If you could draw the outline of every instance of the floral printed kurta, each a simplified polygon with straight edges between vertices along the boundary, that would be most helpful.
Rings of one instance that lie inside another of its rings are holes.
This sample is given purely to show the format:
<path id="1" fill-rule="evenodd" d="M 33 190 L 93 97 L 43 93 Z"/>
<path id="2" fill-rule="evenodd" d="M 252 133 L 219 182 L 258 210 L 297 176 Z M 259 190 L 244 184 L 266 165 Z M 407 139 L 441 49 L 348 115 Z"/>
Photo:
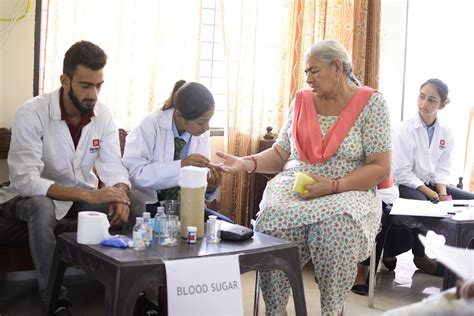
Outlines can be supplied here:
<path id="1" fill-rule="evenodd" d="M 387 152 L 391 151 L 390 122 L 388 108 L 382 96 L 378 93 L 374 93 L 369 100 L 335 154 L 326 163 L 309 163 L 301 161 L 292 134 L 294 104 L 290 109 L 286 123 L 280 133 L 276 143 L 284 150 L 290 153 L 287 167 L 268 183 L 261 202 L 256 229 L 260 231 L 270 231 L 302 226 L 320 222 L 342 214 L 350 215 L 361 230 L 365 238 L 360 244 L 360 260 L 365 259 L 370 253 L 370 249 L 379 227 L 381 212 L 381 201 L 376 195 L 376 187 L 366 191 L 350 191 L 321 197 L 306 201 L 300 198 L 297 193 L 292 192 L 295 172 L 313 173 L 331 179 L 343 177 L 364 165 L 365 160 L 368 155 Z M 323 138 L 336 120 L 336 116 L 318 116 Z"/>

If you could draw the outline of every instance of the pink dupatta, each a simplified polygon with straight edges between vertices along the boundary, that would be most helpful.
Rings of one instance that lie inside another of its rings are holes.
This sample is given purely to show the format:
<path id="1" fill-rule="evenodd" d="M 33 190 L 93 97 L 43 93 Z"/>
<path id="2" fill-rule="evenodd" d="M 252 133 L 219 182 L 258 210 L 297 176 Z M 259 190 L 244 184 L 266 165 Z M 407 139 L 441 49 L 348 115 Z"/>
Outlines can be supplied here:
<path id="1" fill-rule="evenodd" d="M 297 150 L 300 156 L 301 160 L 310 163 L 323 163 L 329 160 L 335 153 L 347 135 L 370 98 L 377 91 L 365 86 L 358 89 L 327 134 L 323 140 L 323 138 L 315 106 L 313 92 L 310 88 L 297 91 L 295 99 L 293 122 L 293 126 L 292 130 Z M 380 188 L 389 188 L 392 184 L 392 177 L 390 176 L 377 186 Z"/>

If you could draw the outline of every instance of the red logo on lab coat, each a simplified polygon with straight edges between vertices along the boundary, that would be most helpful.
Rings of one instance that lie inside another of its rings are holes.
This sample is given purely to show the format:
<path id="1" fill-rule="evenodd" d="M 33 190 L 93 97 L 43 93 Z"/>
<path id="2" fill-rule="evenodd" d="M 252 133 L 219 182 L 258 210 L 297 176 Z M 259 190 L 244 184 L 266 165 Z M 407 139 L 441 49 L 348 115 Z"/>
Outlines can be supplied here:
<path id="1" fill-rule="evenodd" d="M 92 142 L 92 147 L 89 148 L 89 152 L 92 153 L 97 153 L 99 151 L 100 143 L 100 139 L 93 139 Z"/>
<path id="2" fill-rule="evenodd" d="M 444 149 L 445 147 L 445 140 L 444 139 L 440 139 L 439 143 L 439 147 L 440 149 Z"/>

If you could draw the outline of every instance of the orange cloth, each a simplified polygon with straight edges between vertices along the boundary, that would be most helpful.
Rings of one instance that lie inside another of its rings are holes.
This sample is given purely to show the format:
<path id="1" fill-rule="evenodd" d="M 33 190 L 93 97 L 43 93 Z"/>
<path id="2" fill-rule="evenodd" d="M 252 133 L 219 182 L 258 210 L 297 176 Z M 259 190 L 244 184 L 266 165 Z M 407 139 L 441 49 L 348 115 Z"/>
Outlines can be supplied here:
<path id="1" fill-rule="evenodd" d="M 317 115 L 313 92 L 311 89 L 304 89 L 297 91 L 295 99 L 293 126 L 292 130 L 296 146 L 301 160 L 310 163 L 323 163 L 330 159 L 335 153 L 345 138 L 370 98 L 376 90 L 365 86 L 359 88 L 339 116 L 336 121 L 327 134 L 323 140 L 323 138 Z M 390 176 L 379 185 L 379 188 L 386 188 L 392 186 L 392 177 Z"/>

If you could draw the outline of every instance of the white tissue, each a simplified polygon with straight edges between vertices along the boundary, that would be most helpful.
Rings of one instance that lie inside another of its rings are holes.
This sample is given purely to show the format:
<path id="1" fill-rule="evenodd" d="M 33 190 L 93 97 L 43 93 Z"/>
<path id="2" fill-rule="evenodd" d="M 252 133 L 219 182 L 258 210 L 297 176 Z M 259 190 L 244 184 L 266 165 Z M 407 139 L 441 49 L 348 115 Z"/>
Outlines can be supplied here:
<path id="1" fill-rule="evenodd" d="M 98 212 L 90 211 L 83 211 L 78 213 L 77 243 L 82 244 L 99 244 L 105 239 L 110 238 L 109 229 L 110 225 L 108 220 L 106 214 Z"/>
<path id="2" fill-rule="evenodd" d="M 198 188 L 207 187 L 207 180 L 208 168 L 203 168 L 192 166 L 181 167 L 180 171 L 179 186 L 182 188 Z"/>

